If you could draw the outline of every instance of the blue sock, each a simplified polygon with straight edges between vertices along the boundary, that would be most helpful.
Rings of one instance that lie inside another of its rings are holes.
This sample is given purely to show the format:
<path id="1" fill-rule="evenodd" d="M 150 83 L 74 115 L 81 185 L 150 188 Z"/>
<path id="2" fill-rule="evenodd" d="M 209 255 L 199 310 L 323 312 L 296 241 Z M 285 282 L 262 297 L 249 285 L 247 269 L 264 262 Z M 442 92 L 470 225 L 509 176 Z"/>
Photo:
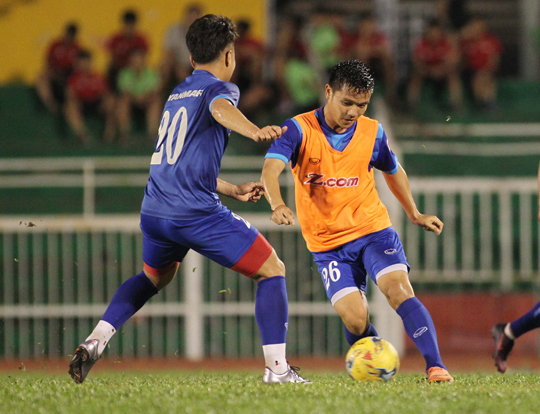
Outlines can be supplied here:
<path id="1" fill-rule="evenodd" d="M 132 277 L 123 283 L 118 289 L 112 299 L 102 319 L 111 324 L 117 330 L 121 326 L 132 316 L 152 297 L 159 292 L 143 271 L 139 274 Z"/>
<path id="2" fill-rule="evenodd" d="M 285 276 L 275 276 L 263 280 L 259 282 L 256 294 L 255 315 L 261 334 L 263 345 L 277 344 L 281 344 L 285 343 L 288 323 L 288 306 Z"/>
<path id="3" fill-rule="evenodd" d="M 406 300 L 400 305 L 396 311 L 402 319 L 404 324 L 407 335 L 411 338 L 425 359 L 426 361 L 426 370 L 436 366 L 447 369 L 442 362 L 438 346 L 436 333 L 434 325 L 428 310 L 424 306 L 415 296 Z"/>
<path id="4" fill-rule="evenodd" d="M 346 338 L 348 342 L 351 346 L 359 340 L 366 337 L 377 336 L 378 336 L 378 334 L 374 326 L 370 323 L 369 327 L 360 335 L 358 335 L 351 333 L 345 326 L 345 332 Z"/>
<path id="5" fill-rule="evenodd" d="M 540 327 L 540 301 L 530 311 L 510 324 L 511 329 L 516 339 L 520 336 L 529 331 Z"/>

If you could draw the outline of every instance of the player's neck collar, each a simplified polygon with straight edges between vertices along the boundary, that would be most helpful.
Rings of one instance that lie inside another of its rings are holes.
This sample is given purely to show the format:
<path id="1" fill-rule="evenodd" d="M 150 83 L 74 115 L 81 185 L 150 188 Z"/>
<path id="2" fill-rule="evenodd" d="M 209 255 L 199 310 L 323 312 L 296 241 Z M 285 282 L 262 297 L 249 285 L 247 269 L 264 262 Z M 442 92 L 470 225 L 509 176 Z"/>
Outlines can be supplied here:
<path id="1" fill-rule="evenodd" d="M 332 136 L 342 136 L 352 132 L 356 130 L 357 121 L 352 125 L 344 131 L 340 133 L 335 132 L 327 123 L 324 116 L 324 106 L 315 111 L 315 115 L 317 118 L 321 126 L 321 128 L 325 134 L 329 134 Z"/>

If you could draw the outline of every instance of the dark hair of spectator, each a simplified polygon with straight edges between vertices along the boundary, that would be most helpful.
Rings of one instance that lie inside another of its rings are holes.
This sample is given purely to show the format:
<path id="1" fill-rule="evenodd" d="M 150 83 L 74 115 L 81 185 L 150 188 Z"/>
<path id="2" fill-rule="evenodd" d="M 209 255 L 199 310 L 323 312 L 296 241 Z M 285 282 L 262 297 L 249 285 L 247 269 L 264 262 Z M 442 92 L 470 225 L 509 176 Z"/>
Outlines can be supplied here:
<path id="1" fill-rule="evenodd" d="M 66 36 L 75 37 L 78 31 L 78 27 L 76 23 L 70 23 L 66 26 L 65 31 Z"/>
<path id="2" fill-rule="evenodd" d="M 197 3 L 193 3 L 189 5 L 188 5 L 186 9 L 186 13 L 196 13 L 200 14 L 202 11 L 202 6 Z"/>
<path id="3" fill-rule="evenodd" d="M 481 14 L 476 14 L 472 15 L 469 21 L 473 21 L 476 22 L 480 21 L 485 22 L 486 20 L 485 16 Z"/>
<path id="4" fill-rule="evenodd" d="M 372 74 L 367 65 L 360 61 L 355 59 L 351 59 L 340 63 L 333 67 L 330 75 L 329 84 L 333 91 L 338 91 L 344 89 L 353 91 L 357 93 L 365 93 L 373 91 L 375 82 Z"/>
<path id="5" fill-rule="evenodd" d="M 376 19 L 375 15 L 371 12 L 366 12 L 361 14 L 360 13 L 359 20 L 362 21 L 371 21 L 376 20 Z"/>
<path id="6" fill-rule="evenodd" d="M 306 19 L 304 16 L 300 15 L 295 15 L 292 17 L 292 21 L 295 28 L 300 31 L 304 26 L 306 23 Z"/>
<path id="7" fill-rule="evenodd" d="M 90 51 L 86 50 L 83 49 L 78 52 L 77 57 L 79 59 L 91 59 L 92 55 Z"/>
<path id="8" fill-rule="evenodd" d="M 337 13 L 336 9 L 328 5 L 325 5 L 321 4 L 316 7 L 312 10 L 312 13 L 316 15 L 326 15 L 330 16 L 335 14 Z"/>
<path id="9" fill-rule="evenodd" d="M 428 22 L 428 26 L 427 24 L 428 29 L 437 28 L 442 28 L 442 26 L 438 19 L 430 19 Z"/>
<path id="10" fill-rule="evenodd" d="M 196 20 L 195 20 L 189 28 L 186 37 L 187 46 L 194 61 L 199 64 L 205 64 L 215 61 L 226 47 L 235 41 L 238 37 L 236 27 L 230 19 L 219 15 L 208 14 Z"/>
<path id="11" fill-rule="evenodd" d="M 237 30 L 240 36 L 242 36 L 246 34 L 249 30 L 251 25 L 250 24 L 248 20 L 243 19 L 239 21 L 238 22 L 236 26 L 237 26 Z"/>
<path id="12" fill-rule="evenodd" d="M 122 19 L 123 23 L 128 24 L 135 24 L 137 21 L 137 14 L 135 11 L 131 10 L 128 10 L 124 12 Z"/>

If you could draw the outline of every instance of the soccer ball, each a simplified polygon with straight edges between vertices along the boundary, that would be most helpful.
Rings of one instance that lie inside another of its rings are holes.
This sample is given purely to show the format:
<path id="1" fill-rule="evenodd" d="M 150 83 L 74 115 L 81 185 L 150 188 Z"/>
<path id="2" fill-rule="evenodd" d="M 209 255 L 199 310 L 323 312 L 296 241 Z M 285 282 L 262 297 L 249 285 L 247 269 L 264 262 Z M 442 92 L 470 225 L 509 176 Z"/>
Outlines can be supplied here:
<path id="1" fill-rule="evenodd" d="M 352 345 L 346 356 L 346 368 L 349 374 L 354 380 L 363 381 L 389 381 L 394 377 L 399 369 L 400 362 L 398 353 L 392 344 L 382 338 L 376 337 L 367 337 L 361 339 Z"/>

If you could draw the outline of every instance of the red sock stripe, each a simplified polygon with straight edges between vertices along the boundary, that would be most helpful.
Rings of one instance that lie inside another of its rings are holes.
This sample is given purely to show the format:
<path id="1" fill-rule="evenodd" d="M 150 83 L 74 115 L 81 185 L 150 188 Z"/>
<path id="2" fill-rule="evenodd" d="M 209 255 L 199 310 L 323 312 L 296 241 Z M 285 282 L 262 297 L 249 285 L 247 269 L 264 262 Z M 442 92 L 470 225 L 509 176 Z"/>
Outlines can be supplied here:
<path id="1" fill-rule="evenodd" d="M 172 262 L 171 264 L 165 267 L 161 268 L 154 268 L 144 263 L 144 270 L 146 273 L 156 277 L 159 277 L 164 275 L 169 272 L 172 268 L 179 266 L 179 262 Z"/>
<path id="2" fill-rule="evenodd" d="M 257 273 L 257 272 L 271 255 L 273 248 L 263 236 L 259 233 L 253 244 L 251 246 L 231 269 L 244 275 L 244 276 L 251 277 Z"/>

